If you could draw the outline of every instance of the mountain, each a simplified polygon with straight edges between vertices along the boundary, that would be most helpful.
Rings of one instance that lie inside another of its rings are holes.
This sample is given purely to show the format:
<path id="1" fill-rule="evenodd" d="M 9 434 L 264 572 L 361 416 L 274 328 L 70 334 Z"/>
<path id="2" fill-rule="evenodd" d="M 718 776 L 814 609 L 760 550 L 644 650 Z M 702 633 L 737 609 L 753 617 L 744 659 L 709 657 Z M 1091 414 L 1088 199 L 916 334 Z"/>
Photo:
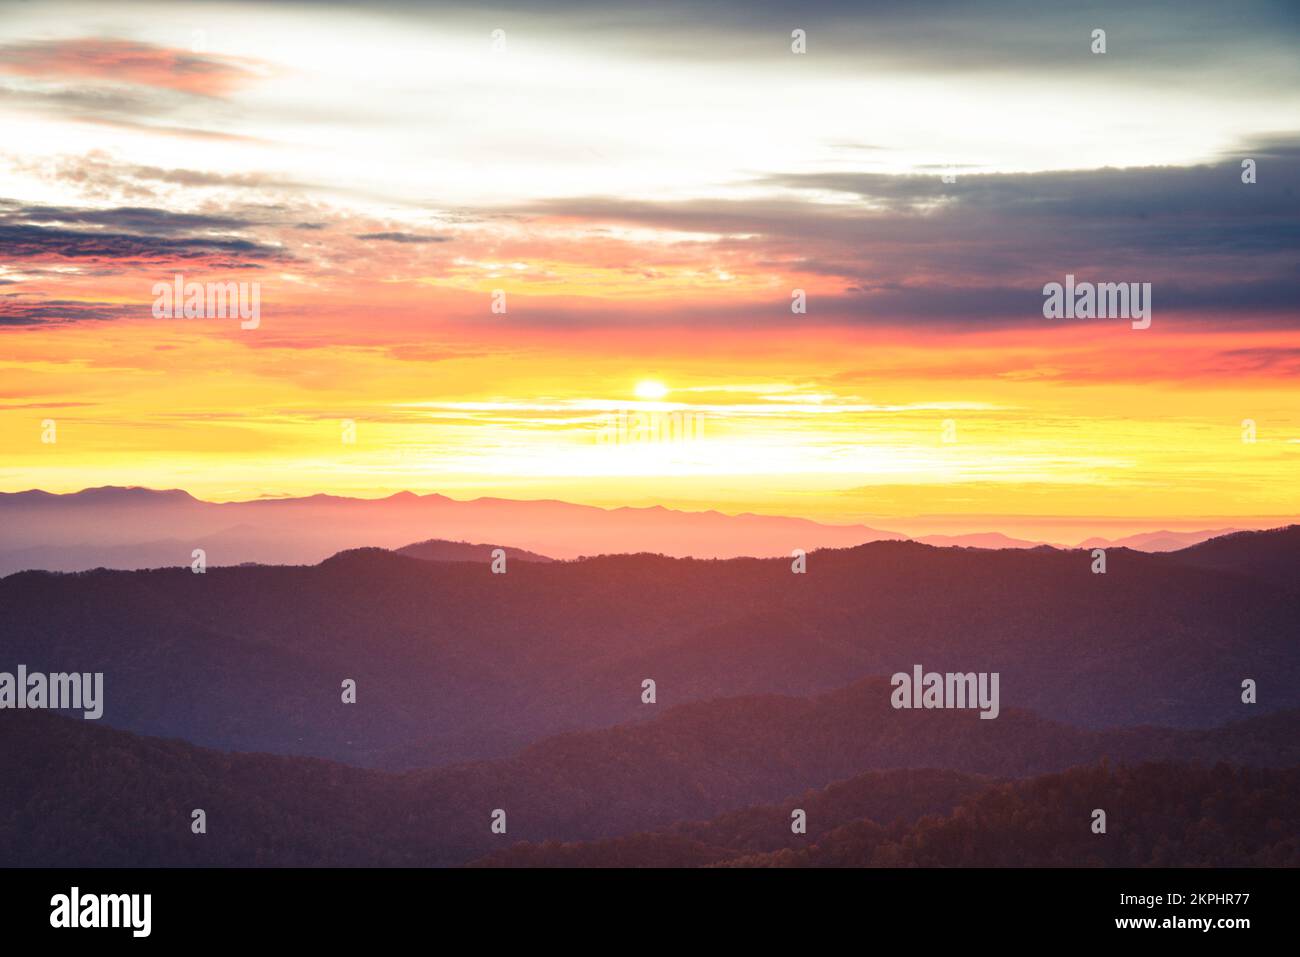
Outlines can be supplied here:
<path id="1" fill-rule="evenodd" d="M 1227 528 L 1214 530 L 1180 531 L 1160 530 L 1135 534 L 1114 539 L 1091 538 L 1079 543 L 1077 547 L 1090 549 L 1095 548 L 1125 547 L 1150 552 L 1176 551 L 1215 537 L 1235 533 L 1236 529 Z"/>
<path id="2" fill-rule="evenodd" d="M 473 862 L 473 866 L 488 867 L 687 867 L 711 865 L 746 855 L 805 846 L 841 826 L 866 818 L 884 824 L 900 821 L 911 823 L 926 815 L 947 813 L 965 799 L 990 787 L 998 780 L 982 775 L 934 769 L 868 771 L 824 788 L 811 788 L 778 804 L 752 806 L 727 812 L 706 821 L 682 821 L 658 830 L 587 841 L 518 842 Z M 794 834 L 790 826 L 794 809 L 805 811 L 806 834 Z"/>
<path id="3" fill-rule="evenodd" d="M 100 567 L 140 568 L 189 566 L 193 549 L 204 548 L 208 565 L 316 563 L 340 551 L 362 547 L 400 548 L 418 537 L 452 541 L 502 541 L 522 550 L 565 560 L 592 554 L 641 551 L 696 557 L 787 556 L 795 549 L 841 547 L 904 536 L 859 525 L 827 525 L 796 518 L 680 511 L 658 507 L 605 509 L 553 501 L 517 501 L 489 498 L 461 502 L 439 495 L 396 494 L 383 499 L 357 499 L 326 495 L 225 503 L 202 502 L 181 491 L 106 487 L 63 495 L 34 491 L 0 494 L 0 525 L 4 530 L 0 575 L 31 569 L 77 571 Z"/>
<path id="4" fill-rule="evenodd" d="M 1172 557 L 1182 563 L 1200 568 L 1251 576 L 1281 587 L 1294 589 L 1300 586 L 1300 525 L 1290 525 L 1282 528 L 1256 532 L 1239 532 L 1206 541 L 1173 553 Z"/>
<path id="5" fill-rule="evenodd" d="M 1235 533 L 1237 529 L 1227 528 L 1214 530 L 1176 531 L 1164 530 L 1144 532 L 1112 539 L 1096 536 L 1082 541 L 1072 547 L 1085 549 L 1104 548 L 1127 548 L 1147 552 L 1165 552 L 1183 549 L 1215 537 Z M 1011 548 L 1033 548 L 1047 546 L 1062 548 L 1070 547 L 1058 543 L 1034 541 L 1010 537 L 997 532 L 952 535 L 932 534 L 918 537 L 913 540 L 932 545 L 986 548 L 990 549 Z"/>
<path id="6" fill-rule="evenodd" d="M 360 499 L 329 495 L 223 503 L 202 502 L 181 490 L 109 487 L 59 495 L 37 490 L 0 494 L 0 576 L 23 570 L 81 571 L 101 567 L 131 569 L 189 566 L 194 549 L 202 548 L 208 565 L 275 564 L 313 564 L 341 551 L 367 547 L 402 549 L 415 538 L 455 543 L 486 541 L 507 542 L 519 552 L 565 560 L 588 555 L 643 552 L 696 558 L 789 557 L 793 551 L 851 547 L 868 542 L 907 540 L 907 535 L 861 525 L 829 525 L 798 518 L 749 514 L 727 515 L 714 511 L 692 512 L 659 507 L 605 509 L 554 501 L 515 501 L 492 498 L 458 501 L 440 495 L 403 492 L 380 499 Z M 1201 541 L 1217 533 L 1158 531 L 1113 540 L 1090 538 L 1079 547 L 1130 548 L 1150 552 L 1175 550 Z M 927 535 L 917 539 L 927 544 L 997 549 L 1042 547 L 1042 543 L 989 532 L 951 535 Z"/>
<path id="7" fill-rule="evenodd" d="M 940 547 L 968 547 L 992 549 L 1013 548 L 1035 548 L 1045 543 L 1012 538 L 1000 533 L 973 533 L 960 535 L 929 535 L 916 538 L 919 542 Z"/>
<path id="8" fill-rule="evenodd" d="M 1270 559 L 1297 567 L 1271 533 L 1260 534 L 1265 557 L 1250 559 L 1249 539 L 1235 545 L 1243 573 L 1201 567 L 1185 555 L 1109 550 L 1107 574 L 1093 574 L 1088 551 L 939 549 L 907 541 L 812 552 L 801 575 L 784 559 L 700 560 L 621 554 L 569 562 L 517 562 L 499 576 L 485 564 L 421 561 L 379 549 L 344 552 L 318 565 L 132 571 L 26 572 L 0 579 L 0 620 L 5 621 L 4 669 L 25 663 L 31 671 L 104 671 L 107 724 L 220 748 L 318 756 L 373 766 L 416 767 L 507 755 L 544 736 L 638 720 L 653 712 L 640 702 L 644 680 L 655 680 L 659 706 L 754 694 L 812 695 L 921 664 L 929 671 L 999 672 L 1003 707 L 1030 709 L 1054 720 L 1095 728 L 1149 723 L 1198 728 L 1300 705 L 1300 657 L 1294 639 L 1300 591 L 1271 584 Z M 357 706 L 341 705 L 340 686 L 347 678 L 358 682 Z M 1258 705 L 1242 704 L 1242 681 L 1258 682 Z"/>
<path id="9" fill-rule="evenodd" d="M 550 562 L 554 559 L 533 552 L 504 546 L 455 542 L 433 539 L 393 549 L 396 554 L 427 561 L 461 561 L 491 563 L 492 553 L 498 549 L 503 549 L 507 562 L 515 561 Z"/>
<path id="10" fill-rule="evenodd" d="M 1300 827 L 1300 768 L 1274 769 L 1236 768 L 1222 764 L 1211 768 L 1152 762 L 1135 767 L 1086 767 L 993 787 L 963 802 L 949 814 L 886 828 L 868 819 L 845 825 L 804 847 L 730 858 L 728 866 L 773 867 L 1299 867 L 1300 846 L 1294 838 Z M 1105 810 L 1107 831 L 1101 835 L 1090 830 L 1095 809 Z"/>
<path id="11" fill-rule="evenodd" d="M 218 752 L 177 741 L 148 738 L 40 711 L 0 712 L 0 749 L 6 756 L 6 774 L 0 777 L 0 859 L 14 866 L 324 865 L 329 866 L 452 865 L 471 862 L 524 841 L 534 844 L 615 838 L 666 828 L 675 839 L 751 853 L 787 846 L 790 799 L 794 794 L 810 813 L 810 840 L 824 841 L 826 828 L 869 815 L 883 823 L 943 811 L 992 785 L 984 776 L 1034 775 L 1107 756 L 1118 761 L 1173 760 L 1208 765 L 1229 756 L 1239 765 L 1295 765 L 1300 747 L 1300 713 L 1290 712 L 1203 732 L 1142 728 L 1113 732 L 1080 732 L 1019 712 L 991 722 L 960 712 L 896 713 L 879 721 L 882 681 L 812 700 L 744 699 L 682 707 L 653 721 L 545 740 L 510 758 L 400 774 L 353 768 L 318 759 Z M 1225 814 L 1217 823 L 1224 832 L 1276 813 L 1277 799 L 1264 793 L 1255 809 Z M 1183 792 L 1177 778 L 1166 773 L 1164 792 L 1170 814 L 1209 795 Z M 865 768 L 941 768 L 950 762 L 958 772 L 884 773 L 860 779 Z M 1113 793 L 1093 790 L 1076 803 L 1125 807 Z M 492 834 L 489 823 L 498 808 L 506 812 L 507 834 Z M 194 808 L 206 811 L 207 834 L 189 831 Z M 1116 813 L 1113 826 L 1121 834 L 1125 820 Z M 994 817 L 989 829 L 1009 826 Z"/>
<path id="12" fill-rule="evenodd" d="M 1300 828 L 1300 768 L 1274 769 L 1149 762 L 1131 766 L 1089 765 L 1023 780 L 992 783 L 984 777 L 936 771 L 872 772 L 768 806 L 730 812 L 711 820 L 594 841 L 519 843 L 472 862 L 477 867 L 927 867 L 1195 866 L 1200 867 L 1300 867 L 1300 847 L 1293 837 Z M 1092 833 L 1093 812 L 1099 805 L 1106 814 L 1106 834 Z M 805 811 L 807 833 L 792 833 L 792 811 Z"/>

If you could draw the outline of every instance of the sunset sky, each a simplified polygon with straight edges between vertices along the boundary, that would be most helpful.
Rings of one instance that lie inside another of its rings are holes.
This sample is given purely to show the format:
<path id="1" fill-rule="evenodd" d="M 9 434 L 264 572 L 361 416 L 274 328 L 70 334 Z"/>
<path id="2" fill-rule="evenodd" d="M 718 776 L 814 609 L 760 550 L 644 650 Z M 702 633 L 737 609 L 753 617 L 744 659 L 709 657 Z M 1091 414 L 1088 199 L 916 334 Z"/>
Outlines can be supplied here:
<path id="1" fill-rule="evenodd" d="M 917 532 L 970 528 L 1080 537 L 1122 529 L 1285 523 L 1300 514 L 1300 17 L 1293 2 L 1098 4 L 1043 13 L 1038 3 L 557 3 L 294 5 L 0 3 L 0 491 L 145 484 L 221 501 L 322 492 L 374 496 L 403 491 L 798 515 Z M 1152 324 L 1042 317 L 1044 284 L 1078 280 L 1152 283 Z M 186 280 L 260 282 L 260 322 L 153 317 L 154 285 Z M 696 416 L 700 433 L 674 441 L 608 440 L 617 422 L 662 422 L 674 412 Z M 1255 160 L 1257 183 L 1242 183 L 1242 160 Z M 807 313 L 791 313 L 793 290 L 806 292 Z M 806 53 L 792 53 L 792 30 L 806 31 Z M 1090 52 L 1096 28 L 1106 30 L 1106 53 Z"/>

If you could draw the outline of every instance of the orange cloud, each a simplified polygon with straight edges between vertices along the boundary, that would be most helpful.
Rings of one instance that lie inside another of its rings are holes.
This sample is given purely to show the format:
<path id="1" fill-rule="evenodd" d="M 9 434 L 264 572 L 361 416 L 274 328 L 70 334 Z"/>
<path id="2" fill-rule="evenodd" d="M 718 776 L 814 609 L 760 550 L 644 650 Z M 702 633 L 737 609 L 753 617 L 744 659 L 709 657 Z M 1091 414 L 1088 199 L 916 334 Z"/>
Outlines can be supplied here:
<path id="1" fill-rule="evenodd" d="M 203 96 L 221 96 L 256 78 L 260 74 L 251 62 L 138 42 L 114 39 L 82 38 L 73 40 L 39 41 L 8 45 L 1 51 L 0 70 L 26 76 L 59 78 L 88 77 L 166 89 Z"/>

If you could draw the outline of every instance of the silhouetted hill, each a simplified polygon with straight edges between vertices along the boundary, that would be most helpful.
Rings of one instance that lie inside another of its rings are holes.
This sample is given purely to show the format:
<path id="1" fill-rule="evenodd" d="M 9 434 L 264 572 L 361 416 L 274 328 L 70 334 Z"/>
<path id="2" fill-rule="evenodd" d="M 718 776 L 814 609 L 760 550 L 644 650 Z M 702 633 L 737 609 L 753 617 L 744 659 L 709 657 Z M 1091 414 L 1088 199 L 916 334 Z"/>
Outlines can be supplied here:
<path id="1" fill-rule="evenodd" d="M 838 867 L 948 866 L 1011 867 L 1107 866 L 1112 867 L 1294 867 L 1300 865 L 1300 768 L 1272 769 L 1242 768 L 1221 764 L 1211 768 L 1152 762 L 1135 767 L 1089 767 L 993 787 L 967 800 L 947 816 L 925 818 L 913 825 L 885 827 L 866 820 L 844 826 L 802 848 L 729 859 L 729 866 Z M 1106 834 L 1091 832 L 1094 808 L 1106 811 Z"/>
<path id="2" fill-rule="evenodd" d="M 716 851 L 700 854 L 697 846 L 725 847 L 729 856 L 789 847 L 789 806 L 809 809 L 810 841 L 828 841 L 827 828 L 868 815 L 884 823 L 950 807 L 981 787 L 979 779 L 943 772 L 879 774 L 846 782 L 818 794 L 803 793 L 860 762 L 958 761 L 967 768 L 1035 770 L 1066 765 L 1077 758 L 1177 755 L 1182 760 L 1209 762 L 1239 751 L 1243 739 L 1271 763 L 1296 762 L 1300 714 L 1281 715 L 1201 734 L 1155 729 L 1078 734 L 1024 714 L 1003 725 L 952 712 L 931 712 L 923 729 L 852 723 L 874 709 L 878 689 L 868 685 L 810 702 L 745 700 L 679 708 L 658 721 L 544 741 L 511 759 L 399 774 L 358 769 L 315 759 L 215 752 L 181 742 L 146 738 L 43 712 L 0 712 L 0 747 L 7 771 L 0 779 L 0 859 L 15 866 L 224 865 L 448 865 L 468 862 L 523 842 L 582 841 L 668 828 L 666 835 L 634 839 L 648 859 L 706 863 L 723 859 Z M 1224 811 L 1219 828 L 1256 827 L 1250 809 Z M 489 823 L 496 808 L 507 812 L 507 835 L 493 835 Z M 206 811 L 208 833 L 190 833 L 191 811 Z M 1091 790 L 1080 800 L 1091 809 L 1107 796 Z M 1182 784 L 1171 774 L 1166 791 L 1176 796 Z M 520 854 L 549 857 L 552 852 L 522 849 Z M 1112 811 L 1112 830 L 1124 825 Z"/>
<path id="3" fill-rule="evenodd" d="M 432 539 L 427 541 L 415 543 L 392 550 L 397 554 L 428 561 L 462 561 L 490 563 L 493 551 L 503 547 L 507 561 L 549 562 L 554 560 L 538 553 L 506 546 L 447 541 Z"/>
<path id="4" fill-rule="evenodd" d="M 1201 727 L 1300 704 L 1300 651 L 1294 639 L 1300 593 L 1276 587 L 1257 576 L 1196 567 L 1174 557 L 1111 549 L 1107 574 L 1092 575 L 1087 551 L 941 549 L 908 542 L 877 542 L 852 549 L 811 553 L 806 574 L 795 575 L 786 559 L 699 560 L 628 554 L 567 562 L 517 562 L 497 576 L 484 564 L 421 561 L 375 548 L 343 553 L 317 566 L 172 569 L 133 572 L 23 573 L 0 579 L 0 615 L 5 623 L 5 668 L 24 664 L 34 671 L 104 671 L 107 724 L 237 750 L 305 754 L 390 767 L 416 767 L 509 754 L 547 735 L 641 719 L 656 711 L 641 703 L 642 681 L 655 680 L 659 707 L 760 693 L 811 696 L 868 676 L 911 670 L 999 672 L 1003 707 L 1028 709 L 1070 724 L 1099 727 L 1149 723 Z M 1241 681 L 1259 682 L 1259 705 L 1241 704 Z M 341 681 L 358 682 L 357 704 L 340 704 Z"/>
<path id="5" fill-rule="evenodd" d="M 779 804 L 750 807 L 724 813 L 708 821 L 685 821 L 657 831 L 591 841 L 564 842 L 555 840 L 538 843 L 520 842 L 475 861 L 474 866 L 501 867 L 692 867 L 716 863 L 748 854 L 803 847 L 839 827 L 865 818 L 885 824 L 897 821 L 912 822 L 925 815 L 945 813 L 966 798 L 987 788 L 996 781 L 986 776 L 931 769 L 869 771 L 821 789 L 810 789 Z M 794 834 L 791 829 L 792 811 L 797 808 L 806 812 L 806 834 Z"/>
<path id="6" fill-rule="evenodd" d="M 254 754 L 225 754 L 178 741 L 146 738 L 43 712 L 0 711 L 0 752 L 4 752 L 5 773 L 0 776 L 0 860 L 8 866 L 149 866 L 248 865 L 299 866 L 416 865 L 434 859 L 438 837 L 402 812 L 410 807 L 400 776 L 361 770 L 321 760 Z M 191 812 L 198 807 L 207 813 L 208 834 L 191 834 Z"/>
<path id="7" fill-rule="evenodd" d="M 1088 766 L 1018 781 L 992 782 L 983 777 L 931 771 L 869 773 L 774 805 L 731 812 L 709 821 L 596 841 L 519 843 L 473 862 L 478 867 L 690 867 L 716 865 L 751 867 L 863 867 L 962 866 L 985 867 L 1300 866 L 1300 768 L 1271 769 L 1158 762 L 1127 766 Z M 806 812 L 807 834 L 792 833 L 791 814 L 796 807 Z M 1093 810 L 1106 811 L 1106 834 L 1092 833 Z"/>
<path id="8" fill-rule="evenodd" d="M 1300 525 L 1290 525 L 1283 528 L 1252 532 L 1239 532 L 1215 538 L 1172 553 L 1170 557 L 1186 564 L 1203 568 L 1249 575 L 1295 591 L 1300 585 Z"/>

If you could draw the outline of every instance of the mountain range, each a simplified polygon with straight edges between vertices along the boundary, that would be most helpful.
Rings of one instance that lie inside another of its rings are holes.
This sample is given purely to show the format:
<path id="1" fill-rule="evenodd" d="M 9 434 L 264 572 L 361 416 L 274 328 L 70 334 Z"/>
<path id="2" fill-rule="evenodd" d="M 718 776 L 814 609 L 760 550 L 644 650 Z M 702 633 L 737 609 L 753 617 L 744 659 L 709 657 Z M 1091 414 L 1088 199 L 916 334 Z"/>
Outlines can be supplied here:
<path id="1" fill-rule="evenodd" d="M 1300 704 L 1300 660 L 1293 625 L 1300 617 L 1300 589 L 1291 574 L 1300 558 L 1300 525 L 1281 530 L 1247 533 L 1170 554 L 1110 549 L 1106 574 L 1095 574 L 1090 551 L 963 549 L 892 540 L 810 554 L 802 575 L 786 559 L 697 560 L 650 555 L 612 555 L 573 561 L 518 561 L 494 575 L 488 562 L 426 561 L 376 548 L 343 552 L 317 565 L 127 571 L 23 572 L 0 579 L 5 657 L 34 671 L 104 672 L 106 723 L 145 734 L 177 737 L 212 747 L 318 756 L 373 767 L 419 767 L 507 755 L 544 736 L 644 719 L 663 706 L 757 694 L 813 695 L 910 669 L 999 673 L 1002 704 L 1091 729 L 1149 723 L 1200 728 Z M 340 705 L 341 684 L 356 681 L 357 705 Z M 1242 704 L 1243 681 L 1258 684 L 1258 705 Z M 641 703 L 644 681 L 655 681 L 656 706 Z"/>
<path id="2" fill-rule="evenodd" d="M 28 865 L 849 866 L 1088 864 L 1296 865 L 1300 785 L 1300 662 L 1293 625 L 1300 616 L 1300 526 L 1230 534 L 1169 552 L 1107 547 L 1104 574 L 1090 549 L 942 547 L 909 540 L 880 540 L 789 557 L 697 558 L 641 553 L 560 559 L 493 534 L 344 549 L 315 564 L 255 564 L 18 572 L 0 578 L 0 672 L 103 672 L 103 720 L 0 709 L 0 860 Z M 891 674 L 924 671 L 998 674 L 999 715 L 986 721 L 977 709 L 895 709 Z M 1114 841 L 1095 841 L 1087 817 L 1098 806 L 1111 813 Z M 195 807 L 209 816 L 206 835 L 188 829 Z M 807 813 L 807 834 L 790 831 L 793 809 Z M 155 492 L 126 495 L 152 514 Z M 496 810 L 508 816 L 506 835 L 489 829 Z M 86 528 L 93 530 L 102 508 L 90 501 Z"/>
<path id="3" fill-rule="evenodd" d="M 676 709 L 651 722 L 542 740 L 512 758 L 395 774 L 306 758 L 217 752 L 174 740 L 146 738 L 45 712 L 11 712 L 0 723 L 7 773 L 0 780 L 0 858 L 13 865 L 70 866 L 318 865 L 339 866 L 517 864 L 902 863 L 902 849 L 881 861 L 881 845 L 907 845 L 906 831 L 927 815 L 941 815 L 940 825 L 971 831 L 968 806 L 991 821 L 978 837 L 948 842 L 957 859 L 932 862 L 970 864 L 1014 863 L 1025 843 L 1040 843 L 1059 863 L 1088 863 L 1099 851 L 1114 864 L 1149 855 L 1161 836 L 1215 843 L 1213 863 L 1256 863 L 1259 853 L 1294 863 L 1300 777 L 1300 711 L 1286 712 L 1207 731 L 1142 728 L 1086 733 L 1018 712 L 992 723 L 958 712 L 929 712 L 920 726 L 881 709 L 878 682 L 815 699 L 738 699 Z M 1089 811 L 1100 804 L 1110 808 L 1118 845 L 1104 849 L 1088 831 Z M 795 806 L 807 813 L 809 834 L 795 837 L 788 823 Z M 1181 821 L 1191 812 L 1213 824 L 1207 835 Z M 191 833 L 193 810 L 204 810 L 207 833 Z M 1100 761 L 1099 770 L 1056 775 L 1056 770 Z M 1126 813 L 1135 804 L 1151 827 L 1140 830 Z M 1035 835 L 1045 828 L 1071 837 L 1052 843 Z M 496 811 L 505 812 L 505 835 L 489 827 Z M 796 859 L 743 860 L 782 851 Z M 1123 789 L 1097 780 L 1118 773 Z M 1165 840 L 1176 864 L 1182 846 Z"/>
<path id="4" fill-rule="evenodd" d="M 378 500 L 325 495 L 222 503 L 204 502 L 183 491 L 108 486 L 59 495 L 37 490 L 0 494 L 0 575 L 31 569 L 74 571 L 103 567 L 133 569 L 190 565 L 194 549 L 203 549 L 208 565 L 273 564 L 314 564 L 340 551 L 362 547 L 400 548 L 418 540 L 507 542 L 513 548 L 561 560 L 596 554 L 649 552 L 677 557 L 717 558 L 789 556 L 794 549 L 843 548 L 874 541 L 906 539 L 907 535 L 860 525 L 829 525 L 795 517 L 682 511 L 660 507 L 604 509 L 555 501 L 516 501 L 492 498 L 458 501 L 440 495 L 403 492 Z M 1149 551 L 1175 550 L 1221 534 L 1220 530 L 1150 532 L 1111 541 L 1094 537 L 1079 547 L 1128 547 Z M 1030 548 L 1052 543 L 1019 539 L 994 532 L 956 535 L 925 535 L 916 539 L 927 544 L 988 548 Z"/>

